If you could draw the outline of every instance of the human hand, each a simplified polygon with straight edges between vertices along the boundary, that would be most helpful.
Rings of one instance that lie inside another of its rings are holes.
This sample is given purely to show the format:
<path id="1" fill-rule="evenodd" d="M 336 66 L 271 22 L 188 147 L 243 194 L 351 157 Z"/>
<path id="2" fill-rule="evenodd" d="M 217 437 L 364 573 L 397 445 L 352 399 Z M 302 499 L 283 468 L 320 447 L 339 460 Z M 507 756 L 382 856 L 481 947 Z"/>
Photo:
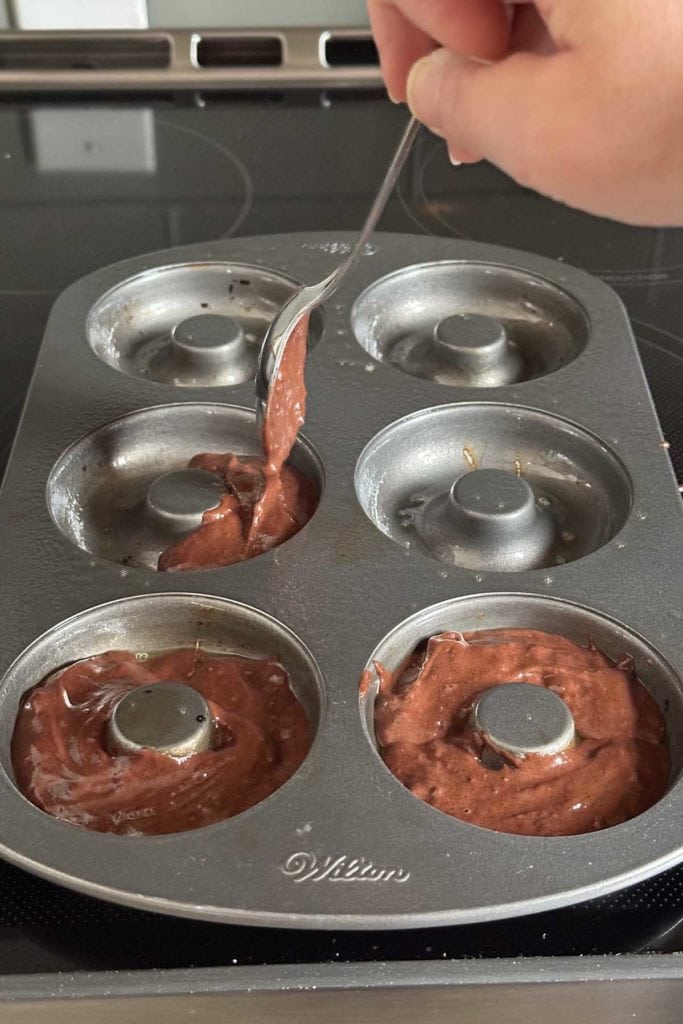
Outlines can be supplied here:
<path id="1" fill-rule="evenodd" d="M 678 0 L 660 0 L 655 6 L 639 0 L 547 0 L 513 4 L 498 0 L 367 0 L 387 88 L 396 101 L 406 100 L 417 117 L 447 141 L 452 160 L 466 163 L 488 158 L 522 184 L 576 207 L 635 224 L 683 224 L 683 64 L 679 58 L 683 43 L 683 4 Z"/>

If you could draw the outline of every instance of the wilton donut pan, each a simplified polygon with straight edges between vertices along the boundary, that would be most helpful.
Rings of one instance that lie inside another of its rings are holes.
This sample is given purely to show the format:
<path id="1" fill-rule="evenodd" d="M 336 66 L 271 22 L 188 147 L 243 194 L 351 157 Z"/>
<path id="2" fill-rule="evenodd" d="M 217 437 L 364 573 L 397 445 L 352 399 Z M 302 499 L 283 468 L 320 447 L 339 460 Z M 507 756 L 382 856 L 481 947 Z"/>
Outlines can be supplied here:
<path id="1" fill-rule="evenodd" d="M 66 289 L 52 311 L 0 498 L 2 561 L 0 660 L 0 856 L 54 882 L 115 902 L 186 917 L 301 928 L 406 928 L 489 920 L 546 910 L 609 893 L 662 871 L 683 859 L 682 523 L 680 498 L 623 305 L 607 285 L 562 263 L 498 247 L 421 236 L 377 234 L 332 301 L 312 317 L 306 370 L 308 414 L 289 461 L 311 484 L 318 505 L 306 526 L 275 549 L 229 567 L 179 572 L 156 571 L 164 529 L 190 529 L 210 501 L 206 480 L 191 479 L 186 491 L 166 487 L 199 451 L 259 454 L 253 379 L 260 341 L 274 312 L 298 282 L 311 283 L 333 270 L 354 236 L 330 232 L 231 239 L 155 253 L 99 270 Z M 394 672 L 420 643 L 435 633 L 518 627 L 557 633 L 617 660 L 628 654 L 665 718 L 672 768 L 665 794 L 648 810 L 610 829 L 569 836 L 515 835 L 467 823 L 421 801 L 390 772 L 378 752 L 374 726 L 375 659 Z M 116 648 L 148 654 L 196 646 L 212 653 L 275 658 L 286 669 L 309 722 L 313 745 L 301 765 L 281 787 L 247 810 L 206 827 L 160 835 L 120 835 L 89 830 L 51 816 L 23 797 L 15 781 L 10 746 L 22 695 L 58 668 Z M 470 539 L 465 521 L 475 499 L 493 507 L 488 528 Z"/>

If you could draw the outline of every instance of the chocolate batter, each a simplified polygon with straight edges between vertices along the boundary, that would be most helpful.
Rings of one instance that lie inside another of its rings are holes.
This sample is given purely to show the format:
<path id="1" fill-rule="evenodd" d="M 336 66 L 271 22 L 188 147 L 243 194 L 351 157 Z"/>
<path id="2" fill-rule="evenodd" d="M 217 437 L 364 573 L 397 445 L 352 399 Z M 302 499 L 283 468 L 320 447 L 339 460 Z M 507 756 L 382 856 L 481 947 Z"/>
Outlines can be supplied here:
<path id="1" fill-rule="evenodd" d="M 525 629 L 498 629 L 469 633 L 444 633 L 428 640 L 393 674 L 379 664 L 375 665 L 380 684 L 375 707 L 375 723 L 380 752 L 388 767 L 414 794 L 444 812 L 488 829 L 525 835 L 558 836 L 593 832 L 625 821 L 645 811 L 665 793 L 670 767 L 663 716 L 653 698 L 637 679 L 632 659 L 626 655 L 615 664 L 595 648 L 584 648 L 561 636 Z M 507 756 L 499 770 L 486 767 L 481 758 L 487 746 L 484 736 L 470 726 L 470 712 L 478 697 L 491 686 L 518 681 L 548 687 L 563 699 L 573 714 L 578 739 L 575 745 L 556 755 Z M 371 678 L 366 673 L 360 688 L 366 690 Z"/>
<path id="2" fill-rule="evenodd" d="M 141 661 L 128 651 L 113 651 L 76 663 L 49 676 L 23 698 L 12 740 L 12 759 L 17 786 L 29 800 L 55 817 L 98 831 L 131 835 L 174 833 L 213 824 L 249 808 L 274 792 L 297 770 L 311 746 L 310 727 L 303 709 L 290 689 L 287 673 L 275 659 L 254 660 L 235 656 L 213 656 L 196 649 L 180 649 Z M 214 748 L 179 760 L 148 748 L 136 754 L 115 755 L 108 750 L 106 728 L 114 705 L 130 689 L 169 680 L 189 684 L 206 698 L 215 722 Z"/>
<path id="3" fill-rule="evenodd" d="M 163 551 L 157 567 L 163 572 L 224 566 L 252 558 L 282 543 L 298 532 L 312 516 L 317 502 L 315 486 L 294 468 L 285 464 L 304 420 L 306 395 L 304 373 L 309 317 L 305 316 L 299 322 L 288 339 L 277 375 L 270 388 L 264 421 L 263 436 L 264 457 L 242 458 L 232 454 L 199 454 L 190 461 L 189 466 L 222 474 L 228 490 L 219 506 L 206 512 L 200 527 Z"/>

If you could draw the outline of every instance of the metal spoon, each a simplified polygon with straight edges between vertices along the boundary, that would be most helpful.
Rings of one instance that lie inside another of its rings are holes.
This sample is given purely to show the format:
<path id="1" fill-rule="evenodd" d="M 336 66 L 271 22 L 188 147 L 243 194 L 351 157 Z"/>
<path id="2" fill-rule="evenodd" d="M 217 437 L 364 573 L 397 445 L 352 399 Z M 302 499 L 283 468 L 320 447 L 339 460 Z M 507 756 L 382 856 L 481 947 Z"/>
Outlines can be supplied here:
<path id="1" fill-rule="evenodd" d="M 356 242 L 345 260 L 331 273 L 319 283 L 300 287 L 287 301 L 273 320 L 265 336 L 261 350 L 256 374 L 257 416 L 260 426 L 265 412 L 270 381 L 274 379 L 279 367 L 288 337 L 300 318 L 330 297 L 356 262 L 382 213 L 387 201 L 420 128 L 420 123 L 412 116 L 405 130 Z"/>

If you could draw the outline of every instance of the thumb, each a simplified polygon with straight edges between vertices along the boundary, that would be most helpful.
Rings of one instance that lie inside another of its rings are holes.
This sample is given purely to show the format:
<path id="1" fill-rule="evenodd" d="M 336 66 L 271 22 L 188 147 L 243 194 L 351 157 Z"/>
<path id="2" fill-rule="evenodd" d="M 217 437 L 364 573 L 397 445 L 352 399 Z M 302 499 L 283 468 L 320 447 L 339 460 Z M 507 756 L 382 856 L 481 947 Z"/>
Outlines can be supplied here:
<path id="1" fill-rule="evenodd" d="M 565 75 L 565 63 L 570 55 L 539 56 L 531 53 L 518 53 L 492 64 L 461 56 L 445 49 L 440 49 L 418 61 L 411 70 L 407 91 L 409 108 L 425 125 L 446 139 L 452 159 L 470 162 L 480 159 L 490 160 L 524 185 L 535 188 L 534 181 L 543 176 L 542 164 L 560 131 L 560 109 L 570 103 L 572 66 Z"/>

